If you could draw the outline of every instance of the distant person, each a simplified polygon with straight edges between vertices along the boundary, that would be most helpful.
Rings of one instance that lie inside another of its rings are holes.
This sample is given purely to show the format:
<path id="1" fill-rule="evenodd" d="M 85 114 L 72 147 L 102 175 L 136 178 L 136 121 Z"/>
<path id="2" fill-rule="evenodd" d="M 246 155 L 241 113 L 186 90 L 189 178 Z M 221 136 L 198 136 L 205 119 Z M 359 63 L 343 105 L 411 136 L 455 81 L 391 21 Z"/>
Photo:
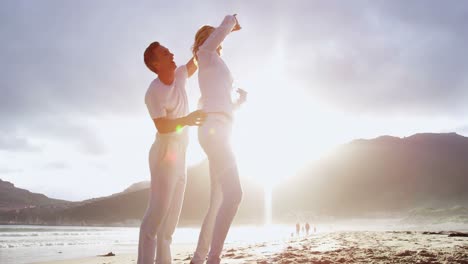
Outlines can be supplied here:
<path id="1" fill-rule="evenodd" d="M 316 233 L 316 225 L 314 225 L 314 233 Z"/>
<path id="2" fill-rule="evenodd" d="M 308 222 L 305 224 L 306 235 L 309 235 L 310 226 Z"/>
<path id="3" fill-rule="evenodd" d="M 173 55 L 168 49 L 157 42 L 152 42 L 144 52 L 144 61 L 147 67 L 158 76 L 151 83 L 145 95 L 145 101 L 148 111 L 157 131 L 155 140 L 151 147 L 149 154 L 149 164 L 151 176 L 151 190 L 147 209 L 142 221 L 140 229 L 137 264 L 154 264 L 155 250 L 157 245 L 156 260 L 157 264 L 171 263 L 170 245 L 172 241 L 172 236 L 178 222 L 183 200 L 186 182 L 186 166 L 185 161 L 188 142 L 188 131 L 184 126 L 198 126 L 203 123 L 205 115 L 202 111 L 196 111 L 188 114 L 188 103 L 185 88 L 188 79 L 198 69 L 192 58 L 187 64 L 177 68 L 173 59 Z"/>
<path id="4" fill-rule="evenodd" d="M 296 223 L 296 235 L 299 236 L 301 225 L 300 227 L 300 223 Z"/>
<path id="5" fill-rule="evenodd" d="M 207 264 L 216 264 L 221 262 L 221 255 L 225 240 L 242 198 L 242 191 L 235 157 L 230 143 L 233 120 L 233 111 L 239 107 L 246 99 L 247 94 L 243 89 L 238 89 L 239 97 L 235 103 L 230 96 L 233 89 L 233 78 L 229 69 L 221 57 L 222 43 L 229 33 L 240 30 L 241 28 L 235 15 L 227 15 L 219 27 L 214 27 L 207 25 L 200 28 L 196 34 L 193 46 L 193 54 L 197 59 L 199 68 L 198 77 L 201 94 L 200 106 L 207 114 L 206 122 L 199 127 L 198 134 L 199 142 L 208 158 L 211 187 L 210 204 L 202 225 L 196 250 L 190 263 L 196 264 L 203 263 L 208 253 Z"/>

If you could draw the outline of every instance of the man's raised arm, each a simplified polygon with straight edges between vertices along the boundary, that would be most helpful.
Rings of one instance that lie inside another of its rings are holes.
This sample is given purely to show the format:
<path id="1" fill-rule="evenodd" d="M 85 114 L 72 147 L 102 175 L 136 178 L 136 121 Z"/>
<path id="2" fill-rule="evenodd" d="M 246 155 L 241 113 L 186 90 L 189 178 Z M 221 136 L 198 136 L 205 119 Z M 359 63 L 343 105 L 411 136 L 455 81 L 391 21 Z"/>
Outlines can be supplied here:
<path id="1" fill-rule="evenodd" d="M 188 78 L 190 78 L 196 71 L 198 69 L 198 65 L 194 57 L 193 57 L 187 62 L 186 66 Z"/>

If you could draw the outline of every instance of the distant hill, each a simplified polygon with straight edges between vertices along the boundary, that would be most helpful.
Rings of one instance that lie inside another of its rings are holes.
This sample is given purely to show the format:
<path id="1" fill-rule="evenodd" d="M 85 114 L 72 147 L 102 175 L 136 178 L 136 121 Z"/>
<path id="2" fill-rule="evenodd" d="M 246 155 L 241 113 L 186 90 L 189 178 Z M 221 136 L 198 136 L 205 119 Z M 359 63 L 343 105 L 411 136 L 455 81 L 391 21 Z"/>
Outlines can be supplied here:
<path id="1" fill-rule="evenodd" d="M 456 206 L 468 207 L 468 138 L 454 133 L 437 134 L 425 133 L 403 138 L 384 136 L 369 140 L 356 140 L 337 148 L 334 152 L 315 163 L 311 164 L 300 173 L 274 190 L 274 216 L 280 217 L 292 212 L 307 211 L 313 214 L 321 214 L 339 216 L 358 216 L 382 213 L 393 214 L 410 211 L 415 208 L 448 208 Z"/>
<path id="2" fill-rule="evenodd" d="M 141 182 L 135 183 L 133 184 L 129 187 L 124 190 L 123 193 L 128 193 L 145 189 L 149 188 L 150 184 L 150 181 L 143 181 Z"/>
<path id="3" fill-rule="evenodd" d="M 466 210 L 468 204 L 468 138 L 453 133 L 441 134 L 432 134 L 426 133 L 403 138 L 384 136 L 373 139 L 359 139 L 340 146 L 327 156 L 306 166 L 301 172 L 287 180 L 273 190 L 273 215 L 275 220 L 291 220 L 298 215 L 346 217 L 378 216 L 400 215 L 410 222 L 416 219 L 437 218 L 439 222 L 445 219 L 468 221 Z M 114 225 L 138 225 L 145 211 L 149 194 L 149 182 L 142 182 L 134 184 L 122 192 L 106 197 L 96 198 L 74 203 L 51 199 L 43 195 L 12 187 L 12 183 L 0 182 L 0 203 L 6 208 L 18 208 L 33 204 L 37 207 L 0 213 L 0 222 L 59 224 Z M 188 169 L 187 186 L 180 222 L 181 225 L 193 225 L 200 226 L 209 204 L 210 188 L 209 184 L 208 165 L 206 161 Z M 241 179 L 243 187 L 244 197 L 235 220 L 238 223 L 262 223 L 264 215 L 263 188 L 248 180 L 250 175 L 242 175 Z"/>
<path id="4" fill-rule="evenodd" d="M 148 182 L 140 182 L 131 186 L 124 191 L 110 196 L 91 199 L 75 203 L 71 206 L 58 208 L 33 208 L 21 210 L 20 212 L 12 211 L 0 215 L 0 222 L 16 221 L 26 223 L 31 223 L 89 225 L 138 225 L 146 209 L 149 195 Z M 187 185 L 183 207 L 180 222 L 183 225 L 201 225 L 209 204 L 209 193 L 210 188 L 207 161 L 188 169 Z M 244 199 L 236 219 L 236 223 L 259 223 L 263 221 L 263 192 L 261 188 L 243 180 Z"/>
<path id="5" fill-rule="evenodd" d="M 452 223 L 468 223 L 468 208 L 459 206 L 454 206 L 456 207 L 439 209 L 429 208 L 417 208 L 410 211 L 406 217 L 402 219 L 404 223 L 411 224 L 416 224 L 437 223 L 435 224 L 451 222 Z"/>
<path id="6" fill-rule="evenodd" d="M 42 194 L 34 193 L 27 190 L 15 187 L 11 182 L 0 180 L 0 211 L 4 211 L 23 208 L 28 207 L 40 206 L 53 205 L 67 203 L 69 202 L 67 201 L 55 199 L 52 199 Z"/>

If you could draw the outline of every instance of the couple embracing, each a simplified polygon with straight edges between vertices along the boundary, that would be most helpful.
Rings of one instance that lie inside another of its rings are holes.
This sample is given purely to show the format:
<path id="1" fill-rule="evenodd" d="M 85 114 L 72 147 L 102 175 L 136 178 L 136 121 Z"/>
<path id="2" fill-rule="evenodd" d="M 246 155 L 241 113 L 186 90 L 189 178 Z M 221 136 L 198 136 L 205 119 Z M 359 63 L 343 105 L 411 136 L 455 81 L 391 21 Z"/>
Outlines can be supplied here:
<path id="1" fill-rule="evenodd" d="M 152 42 L 144 52 L 144 61 L 147 67 L 158 76 L 150 85 L 146 93 L 145 100 L 149 113 L 157 129 L 156 139 L 149 152 L 149 161 L 151 176 L 151 191 L 147 209 L 140 228 L 137 264 L 153 264 L 155 256 L 157 264 L 171 263 L 170 244 L 181 212 L 186 182 L 186 169 L 185 158 L 188 141 L 188 131 L 185 126 L 198 126 L 198 135 L 199 141 L 209 161 L 210 184 L 210 205 L 202 225 L 197 246 L 191 262 L 195 264 L 204 263 L 206 257 L 209 264 L 220 263 L 220 257 L 226 237 L 242 197 L 242 192 L 236 162 L 230 144 L 233 117 L 233 113 L 246 99 L 246 92 L 238 88 L 239 98 L 234 102 L 231 97 L 233 78 L 227 66 L 221 57 L 221 44 L 228 34 L 241 29 L 236 15 L 227 15 L 218 27 L 205 25 L 196 32 L 193 48 L 193 58 L 185 65 L 177 67 L 169 49 L 157 42 Z M 187 95 L 185 89 L 187 79 L 198 70 L 200 94 L 200 110 L 189 113 Z"/>

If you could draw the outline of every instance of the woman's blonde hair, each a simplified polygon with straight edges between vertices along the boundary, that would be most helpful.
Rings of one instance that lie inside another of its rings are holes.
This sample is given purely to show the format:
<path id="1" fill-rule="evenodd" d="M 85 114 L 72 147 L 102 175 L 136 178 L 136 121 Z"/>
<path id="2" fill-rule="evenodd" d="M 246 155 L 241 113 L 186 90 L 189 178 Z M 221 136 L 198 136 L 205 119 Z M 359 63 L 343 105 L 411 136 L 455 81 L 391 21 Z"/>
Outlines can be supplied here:
<path id="1" fill-rule="evenodd" d="M 193 55 L 195 58 L 198 56 L 196 55 L 199 49 L 199 48 L 206 40 L 214 30 L 215 28 L 212 26 L 208 25 L 204 25 L 198 30 L 195 36 L 194 45 L 193 43 L 192 50 Z"/>

